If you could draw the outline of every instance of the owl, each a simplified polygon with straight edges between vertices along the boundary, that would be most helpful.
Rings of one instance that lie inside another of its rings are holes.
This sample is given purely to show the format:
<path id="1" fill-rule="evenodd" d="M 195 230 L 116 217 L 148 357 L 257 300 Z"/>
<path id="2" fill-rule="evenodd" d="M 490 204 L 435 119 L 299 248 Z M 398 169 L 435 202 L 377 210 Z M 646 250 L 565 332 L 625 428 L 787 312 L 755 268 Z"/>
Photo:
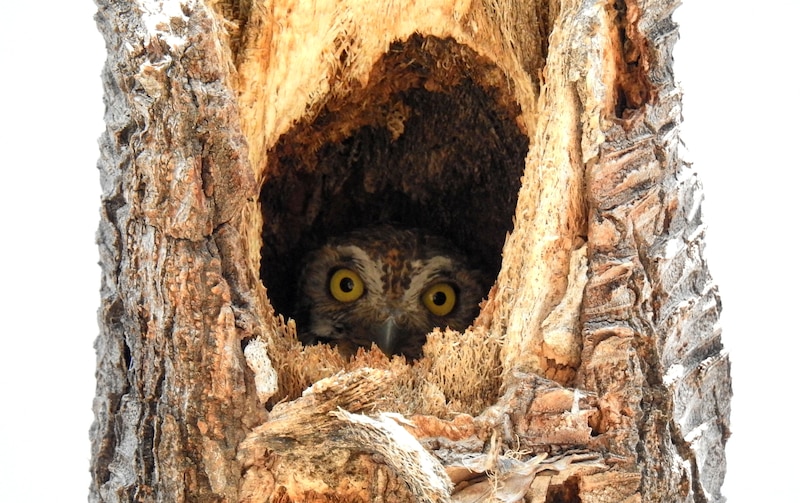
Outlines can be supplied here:
<path id="1" fill-rule="evenodd" d="M 428 333 L 435 327 L 449 327 L 460 332 L 468 327 L 477 315 L 484 292 L 481 272 L 470 267 L 466 258 L 445 239 L 419 230 L 402 230 L 386 225 L 359 230 L 331 239 L 323 246 L 306 257 L 300 277 L 298 293 L 297 316 L 300 340 L 306 344 L 323 342 L 336 344 L 344 354 L 353 354 L 358 347 L 371 347 L 374 343 L 387 355 L 402 355 L 410 359 L 419 359 Z"/>

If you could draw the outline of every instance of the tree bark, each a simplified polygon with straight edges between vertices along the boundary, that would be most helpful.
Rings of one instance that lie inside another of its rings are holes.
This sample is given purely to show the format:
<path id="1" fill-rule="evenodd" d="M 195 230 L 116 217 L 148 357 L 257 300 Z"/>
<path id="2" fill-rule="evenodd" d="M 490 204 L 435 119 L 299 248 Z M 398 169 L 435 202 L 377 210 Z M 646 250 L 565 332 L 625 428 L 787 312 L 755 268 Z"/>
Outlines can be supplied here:
<path id="1" fill-rule="evenodd" d="M 102 271 L 90 501 L 356 502 L 360 501 L 693 502 L 721 501 L 731 392 L 729 360 L 720 339 L 719 298 L 703 257 L 702 193 L 696 172 L 678 157 L 681 102 L 670 62 L 678 27 L 670 19 L 676 0 L 543 0 L 534 2 L 441 0 L 423 2 L 162 0 L 98 1 L 98 22 L 109 52 L 103 75 L 107 112 L 99 165 L 103 190 L 99 239 Z M 429 335 L 422 360 L 387 359 L 377 348 L 346 359 L 332 347 L 300 345 L 291 316 L 300 257 L 328 235 L 380 220 L 427 227 L 448 237 L 485 265 L 494 281 L 474 325 L 462 333 L 438 329 Z"/>

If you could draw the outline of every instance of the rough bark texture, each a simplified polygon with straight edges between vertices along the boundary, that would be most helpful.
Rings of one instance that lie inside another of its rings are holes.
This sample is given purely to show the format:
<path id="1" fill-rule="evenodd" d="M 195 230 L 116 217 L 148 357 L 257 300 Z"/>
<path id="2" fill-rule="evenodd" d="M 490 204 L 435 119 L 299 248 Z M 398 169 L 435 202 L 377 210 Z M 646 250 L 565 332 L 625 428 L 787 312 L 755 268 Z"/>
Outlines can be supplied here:
<path id="1" fill-rule="evenodd" d="M 694 502 L 721 501 L 730 400 L 730 365 L 720 341 L 718 296 L 703 257 L 700 185 L 693 170 L 677 157 L 680 96 L 672 75 L 671 53 L 678 31 L 670 16 L 677 2 L 656 0 L 535 2 L 436 0 L 426 2 L 157 0 L 99 1 L 98 23 L 110 53 L 104 72 L 108 129 L 101 141 L 102 218 L 98 234 L 103 272 L 90 501 L 356 502 L 361 501 Z M 439 231 L 480 261 L 495 279 L 474 325 L 463 333 L 435 330 L 415 364 L 371 350 L 347 360 L 328 346 L 303 347 L 296 341 L 292 309 L 300 256 L 327 236 L 349 228 L 389 220 Z"/>

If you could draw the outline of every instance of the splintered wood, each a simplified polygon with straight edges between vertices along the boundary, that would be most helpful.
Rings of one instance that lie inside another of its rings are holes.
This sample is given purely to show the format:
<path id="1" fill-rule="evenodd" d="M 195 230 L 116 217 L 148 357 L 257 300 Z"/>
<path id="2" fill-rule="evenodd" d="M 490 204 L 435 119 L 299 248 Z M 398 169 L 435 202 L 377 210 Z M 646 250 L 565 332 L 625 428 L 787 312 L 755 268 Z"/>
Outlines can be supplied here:
<path id="1" fill-rule="evenodd" d="M 90 501 L 353 502 L 720 502 L 731 397 L 730 366 L 718 326 L 720 301 L 703 256 L 702 194 L 697 174 L 677 157 L 681 103 L 670 65 L 678 28 L 670 18 L 678 0 L 626 1 L 398 0 L 272 0 L 267 2 L 98 0 L 98 22 L 110 54 L 104 72 L 107 130 L 101 141 L 102 210 L 98 236 L 103 273 Z M 292 318 L 301 256 L 330 233 L 379 219 L 432 228 L 484 263 L 490 276 L 479 316 L 462 334 L 443 327 L 429 334 L 422 359 L 412 362 L 364 348 L 350 359 L 328 345 L 302 347 Z"/>
<path id="2" fill-rule="evenodd" d="M 547 445 L 587 445 L 589 440 L 588 418 L 596 411 L 580 393 L 567 390 L 549 381 L 531 376 L 517 376 L 517 385 L 484 413 L 475 418 L 464 413 L 448 420 L 419 415 L 406 417 L 396 413 L 376 412 L 382 396 L 393 389 L 391 372 L 363 368 L 318 381 L 297 400 L 276 405 L 266 423 L 254 429 L 240 447 L 239 457 L 246 469 L 255 469 L 267 463 L 265 453 L 276 452 L 291 463 L 279 462 L 282 470 L 272 470 L 274 484 L 286 488 L 291 499 L 302 499 L 309 487 L 320 487 L 321 481 L 334 480 L 337 497 L 350 501 L 367 501 L 370 496 L 366 488 L 353 481 L 349 489 L 342 488 L 337 474 L 369 471 L 362 464 L 372 462 L 363 457 L 337 457 L 333 471 L 327 453 L 348 451 L 374 454 L 378 462 L 392 468 L 385 476 L 401 481 L 414 501 L 433 502 L 473 502 L 496 498 L 503 501 L 518 501 L 526 494 L 538 473 L 561 474 L 561 480 L 581 474 L 591 474 L 609 470 L 601 453 L 575 450 L 549 456 L 545 453 L 532 457 L 530 453 Z M 244 501 L 254 501 L 263 489 L 262 477 L 248 476 L 242 489 Z M 516 440 L 518 450 L 505 450 L 502 445 Z M 493 447 L 482 453 L 484 444 Z M 289 468 L 303 465 L 303 471 Z"/>

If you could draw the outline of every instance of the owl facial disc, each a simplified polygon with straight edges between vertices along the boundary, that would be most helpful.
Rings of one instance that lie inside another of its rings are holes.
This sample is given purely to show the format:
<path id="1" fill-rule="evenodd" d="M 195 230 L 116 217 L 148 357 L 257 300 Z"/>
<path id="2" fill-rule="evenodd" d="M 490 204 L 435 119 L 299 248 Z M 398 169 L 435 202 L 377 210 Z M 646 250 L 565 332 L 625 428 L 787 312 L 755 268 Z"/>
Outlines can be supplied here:
<path id="1" fill-rule="evenodd" d="M 297 316 L 300 340 L 307 344 L 323 342 L 336 344 L 344 354 L 354 354 L 358 347 L 370 348 L 374 343 L 387 355 L 403 355 L 411 359 L 420 358 L 428 333 L 437 327 L 464 330 L 471 324 L 478 312 L 480 300 L 484 294 L 481 272 L 471 268 L 467 259 L 443 238 L 417 230 L 401 230 L 385 225 L 356 231 L 333 238 L 306 258 L 299 282 Z"/>

